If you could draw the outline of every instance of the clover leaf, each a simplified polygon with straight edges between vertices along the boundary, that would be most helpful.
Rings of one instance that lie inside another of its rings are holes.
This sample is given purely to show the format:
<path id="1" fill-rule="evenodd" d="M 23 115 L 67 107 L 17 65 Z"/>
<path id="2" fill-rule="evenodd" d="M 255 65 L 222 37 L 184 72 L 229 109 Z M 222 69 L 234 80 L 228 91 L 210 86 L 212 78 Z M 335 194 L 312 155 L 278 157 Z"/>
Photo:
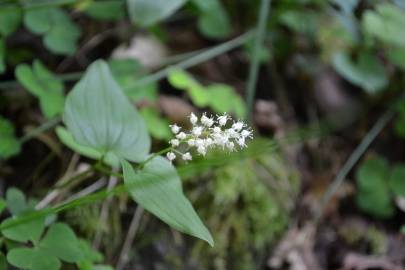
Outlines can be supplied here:
<path id="1" fill-rule="evenodd" d="M 65 224 L 61 223 L 54 223 L 48 230 L 46 234 L 39 242 L 35 242 L 33 248 L 29 248 L 25 247 L 12 249 L 8 252 L 7 257 L 8 262 L 14 266 L 31 270 L 41 270 L 45 269 L 50 270 L 58 270 L 61 266 L 61 260 L 70 263 L 74 263 L 83 260 L 80 243 L 71 228 Z"/>

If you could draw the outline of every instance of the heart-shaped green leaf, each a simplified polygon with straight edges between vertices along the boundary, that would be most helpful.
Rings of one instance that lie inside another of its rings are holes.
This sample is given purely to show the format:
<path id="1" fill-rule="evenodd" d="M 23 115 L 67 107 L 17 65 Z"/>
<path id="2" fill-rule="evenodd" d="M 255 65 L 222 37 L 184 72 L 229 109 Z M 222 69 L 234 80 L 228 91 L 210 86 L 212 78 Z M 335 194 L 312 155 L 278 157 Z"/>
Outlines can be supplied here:
<path id="1" fill-rule="evenodd" d="M 19 189 L 12 187 L 11 187 L 7 190 L 6 194 L 6 198 L 7 206 L 10 212 L 14 215 L 18 215 L 27 209 L 27 205 L 25 196 Z"/>
<path id="2" fill-rule="evenodd" d="M 10 35 L 12 33 L 17 29 L 21 22 L 22 16 L 22 11 L 20 7 L 16 5 L 9 5 L 5 4 L 7 5 L 1 7 L 0 10 L 0 34 L 4 36 Z"/>
<path id="3" fill-rule="evenodd" d="M 388 84 L 388 80 L 385 71 L 384 67 L 376 57 L 371 54 L 364 52 L 360 54 L 356 62 L 353 62 L 347 54 L 341 52 L 334 55 L 332 64 L 338 73 L 353 84 L 363 88 L 372 94 L 376 93 L 384 88 Z"/>
<path id="4" fill-rule="evenodd" d="M 19 82 L 30 92 L 38 98 L 39 98 L 42 111 L 44 115 L 50 118 L 54 117 L 62 113 L 63 109 L 64 101 L 63 88 L 63 83 L 53 74 L 39 61 L 34 61 L 33 68 L 30 68 L 27 64 L 22 64 L 17 67 L 15 71 L 16 76 Z"/>
<path id="5" fill-rule="evenodd" d="M 201 14 L 198 21 L 198 25 L 199 29 L 202 33 L 208 37 L 213 38 L 223 38 L 229 35 L 231 31 L 231 26 L 229 17 L 226 11 L 219 0 L 195 0 L 193 1 L 200 10 Z"/>
<path id="6" fill-rule="evenodd" d="M 70 227 L 62 223 L 56 223 L 51 226 L 45 236 L 41 241 L 39 245 L 40 248 L 50 254 L 64 261 L 72 263 L 76 262 L 82 259 L 82 254 L 79 241 Z"/>
<path id="7" fill-rule="evenodd" d="M 14 134 L 15 130 L 14 127 L 11 122 L 4 118 L 0 116 L 0 160 L 9 158 L 19 153 L 21 145 L 17 138 L 16 138 Z"/>
<path id="8" fill-rule="evenodd" d="M 143 169 L 135 173 L 131 165 L 126 161 L 122 161 L 122 165 L 124 176 L 124 180 L 131 195 L 136 202 L 144 208 L 174 228 L 180 231 L 191 235 L 206 241 L 212 246 L 213 240 L 211 235 L 198 216 L 190 202 L 184 195 L 182 189 L 181 182 L 176 170 L 170 162 L 162 157 L 155 157 L 145 165 Z"/>
<path id="9" fill-rule="evenodd" d="M 43 217 L 39 217 L 34 219 L 30 219 L 25 222 L 2 230 L 3 235 L 7 238 L 16 241 L 21 242 L 25 242 L 29 241 L 36 242 L 40 239 L 45 226 L 44 219 Z M 2 226 L 5 226 L 13 223 L 18 217 L 12 217 L 3 221 Z M 24 217 L 20 215 L 18 218 Z"/>
<path id="10" fill-rule="evenodd" d="M 76 45 L 77 41 L 80 36 L 80 31 L 76 24 L 72 22 L 69 16 L 62 9 L 55 7 L 40 7 L 27 10 L 24 16 L 24 23 L 28 29 L 37 34 L 44 35 L 44 44 L 53 52 L 61 54 L 73 54 L 76 49 Z"/>
<path id="11" fill-rule="evenodd" d="M 405 11 L 398 8 L 391 4 L 381 4 L 377 6 L 376 11 L 367 11 L 364 15 L 362 21 L 364 30 L 370 34 L 374 36 L 383 41 L 393 45 L 401 46 L 405 46 L 405 35 L 403 35 L 403 30 L 405 26 Z"/>
<path id="12" fill-rule="evenodd" d="M 75 86 L 67 97 L 65 106 L 64 117 L 64 121 L 75 140 L 79 145 L 90 147 L 105 155 L 110 154 L 115 156 L 120 159 L 125 159 L 136 162 L 140 162 L 144 160 L 149 152 L 150 148 L 150 138 L 143 120 L 135 108 L 130 102 L 112 76 L 107 64 L 100 60 L 93 63 L 88 69 L 85 75 Z"/>
<path id="13" fill-rule="evenodd" d="M 83 146 L 77 143 L 74 139 L 72 135 L 68 130 L 63 127 L 57 127 L 56 132 L 60 140 L 67 146 L 74 151 L 86 157 L 98 160 L 100 160 L 102 157 L 104 162 L 105 163 L 113 167 L 119 167 L 119 160 L 115 155 L 109 154 L 103 156 L 103 154 L 95 149 L 90 147 Z"/>
<path id="14" fill-rule="evenodd" d="M 9 263 L 16 267 L 24 269 L 37 270 L 56 270 L 60 269 L 61 265 L 60 261 L 55 257 L 50 255 L 45 251 L 40 249 L 32 248 L 16 248 L 9 251 L 7 255 L 7 259 Z"/>
<path id="15" fill-rule="evenodd" d="M 400 165 L 396 165 L 391 171 L 390 180 L 389 182 L 391 190 L 395 195 L 400 196 L 405 198 L 405 165 L 401 164 Z"/>
<path id="16" fill-rule="evenodd" d="M 128 10 L 132 22 L 142 26 L 149 26 L 162 20 L 170 16 L 184 4 L 187 0 L 127 0 Z"/>
<path id="17" fill-rule="evenodd" d="M 95 19 L 102 20 L 117 20 L 121 19 L 126 16 L 125 15 L 124 4 L 126 4 L 122 1 L 109 0 L 105 1 L 98 1 L 88 2 L 87 6 L 85 8 L 84 12 Z"/>
<path id="18" fill-rule="evenodd" d="M 163 140 L 167 140 L 171 139 L 173 135 L 171 131 L 169 126 L 170 124 L 168 120 L 162 117 L 159 113 L 159 112 L 154 109 L 150 108 L 143 108 L 140 112 L 147 125 L 149 131 L 151 135 L 155 138 Z"/>
<path id="19" fill-rule="evenodd" d="M 387 162 L 385 159 L 377 157 L 366 160 L 359 168 L 356 175 L 356 180 L 358 188 L 358 191 L 356 195 L 356 202 L 359 208 L 365 212 L 380 218 L 386 218 L 391 217 L 394 213 L 394 207 L 388 185 L 389 175 L 389 170 Z"/>

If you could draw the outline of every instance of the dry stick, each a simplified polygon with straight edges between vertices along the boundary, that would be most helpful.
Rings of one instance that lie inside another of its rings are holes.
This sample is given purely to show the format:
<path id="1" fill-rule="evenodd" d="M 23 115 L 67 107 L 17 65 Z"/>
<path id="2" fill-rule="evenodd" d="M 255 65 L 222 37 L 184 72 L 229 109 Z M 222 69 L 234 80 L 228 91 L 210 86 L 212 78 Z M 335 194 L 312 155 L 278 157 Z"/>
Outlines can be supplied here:
<path id="1" fill-rule="evenodd" d="M 35 207 L 36 210 L 42 209 L 51 203 L 54 199 L 60 195 L 62 191 L 68 187 L 72 187 L 79 184 L 82 180 L 87 179 L 92 173 L 93 167 L 91 166 L 85 170 L 75 175 L 68 179 L 63 178 L 56 183 L 59 183 L 54 190 L 53 190 L 44 197 Z"/>
<path id="2" fill-rule="evenodd" d="M 103 202 L 100 213 L 100 221 L 103 223 L 107 221 L 108 217 L 109 211 L 108 211 L 113 197 L 109 197 Z M 95 235 L 93 243 L 93 246 L 97 251 L 100 245 L 103 233 L 102 230 L 98 230 Z M 110 176 L 107 188 L 107 191 L 111 191 L 116 185 L 118 180 L 116 176 Z"/>
<path id="3" fill-rule="evenodd" d="M 106 180 L 104 177 L 87 187 L 83 189 L 79 192 L 73 195 L 65 201 L 68 202 L 69 202 L 82 197 L 86 196 L 95 192 L 101 189 L 106 184 Z"/>
<path id="4" fill-rule="evenodd" d="M 364 137 L 361 142 L 353 152 L 338 173 L 321 200 L 319 211 L 315 214 L 315 225 L 318 224 L 322 217 L 327 204 L 347 177 L 348 174 L 355 165 L 366 151 L 370 145 L 387 124 L 391 121 L 395 114 L 393 111 L 389 111 L 382 115 L 370 130 Z"/>
<path id="5" fill-rule="evenodd" d="M 143 215 L 144 210 L 142 207 L 138 206 L 135 211 L 129 227 L 123 247 L 120 254 L 118 262 L 116 268 L 116 270 L 122 270 L 125 266 L 129 259 L 129 258 L 128 254 L 135 238 L 137 231 L 139 227 L 140 221 Z"/>

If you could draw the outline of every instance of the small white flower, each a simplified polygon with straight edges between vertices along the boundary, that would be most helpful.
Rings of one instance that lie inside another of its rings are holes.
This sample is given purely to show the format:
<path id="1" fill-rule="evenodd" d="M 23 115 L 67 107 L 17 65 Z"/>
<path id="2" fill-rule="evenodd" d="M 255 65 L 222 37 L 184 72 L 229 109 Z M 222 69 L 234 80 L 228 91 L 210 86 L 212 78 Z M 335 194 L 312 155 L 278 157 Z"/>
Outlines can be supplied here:
<path id="1" fill-rule="evenodd" d="M 233 128 L 231 128 L 226 130 L 225 129 L 225 134 L 226 134 L 231 138 L 237 138 L 239 137 L 239 133 Z"/>
<path id="2" fill-rule="evenodd" d="M 180 132 L 176 137 L 181 140 L 184 140 L 187 136 L 184 132 Z"/>
<path id="3" fill-rule="evenodd" d="M 201 155 L 206 155 L 207 151 L 213 148 L 221 148 L 225 150 L 232 151 L 246 147 L 247 140 L 253 138 L 253 131 L 242 121 L 233 122 L 229 124 L 232 120 L 230 116 L 225 113 L 215 117 L 209 117 L 204 113 L 199 120 L 193 112 L 189 116 L 192 126 L 191 130 L 185 131 L 181 131 L 181 128 L 176 125 L 170 126 L 173 133 L 176 134 L 175 138 L 170 141 L 171 146 L 174 147 L 180 146 L 183 142 L 187 143 L 187 151 L 191 151 L 183 154 L 179 152 L 179 154 L 183 160 L 187 161 L 192 159 L 191 153 L 194 151 Z M 175 151 L 167 153 L 167 158 L 173 161 L 176 157 Z"/>
<path id="4" fill-rule="evenodd" d="M 204 126 L 209 127 L 210 127 L 214 124 L 214 120 L 213 119 L 208 117 L 204 114 L 201 118 L 201 122 Z"/>
<path id="5" fill-rule="evenodd" d="M 220 126 L 225 126 L 228 120 L 228 117 L 226 113 L 222 114 L 224 115 L 218 116 L 218 122 Z"/>
<path id="6" fill-rule="evenodd" d="M 190 121 L 192 125 L 195 125 L 196 124 L 198 120 L 197 116 L 193 113 L 191 113 L 190 116 Z"/>
<path id="7" fill-rule="evenodd" d="M 205 155 L 206 153 L 206 148 L 204 146 L 200 146 L 197 148 L 197 152 L 201 154 L 201 155 Z"/>
<path id="8" fill-rule="evenodd" d="M 192 133 L 193 135 L 198 137 L 202 134 L 203 128 L 204 127 L 198 126 L 197 126 L 192 129 Z"/>
<path id="9" fill-rule="evenodd" d="M 175 153 L 171 152 L 168 152 L 166 155 L 166 156 L 169 161 L 173 161 L 176 157 Z"/>
<path id="10" fill-rule="evenodd" d="M 242 130 L 241 135 L 243 137 L 248 138 L 249 136 L 249 139 L 252 135 L 251 136 L 252 132 L 253 131 L 247 130 Z"/>
<path id="11" fill-rule="evenodd" d="M 190 153 L 188 152 L 182 155 L 182 159 L 185 161 L 191 161 L 192 159 L 192 157 Z"/>
<path id="12" fill-rule="evenodd" d="M 221 132 L 221 128 L 216 126 L 217 127 L 212 128 L 213 133 L 216 134 L 220 133 Z"/>
<path id="13" fill-rule="evenodd" d="M 195 142 L 195 146 L 197 147 L 204 146 L 204 140 L 202 139 L 196 139 Z"/>
<path id="14" fill-rule="evenodd" d="M 245 142 L 245 138 L 243 137 L 242 137 L 238 139 L 237 143 L 238 143 L 241 148 L 242 146 L 242 148 L 246 146 Z"/>
<path id="15" fill-rule="evenodd" d="M 230 143 L 229 141 L 226 145 L 226 147 L 231 151 L 235 150 L 235 144 L 234 143 L 230 141 Z"/>
<path id="16" fill-rule="evenodd" d="M 177 134 L 180 130 L 181 128 L 175 124 L 174 125 L 170 125 L 171 130 L 173 134 Z"/>
<path id="17" fill-rule="evenodd" d="M 232 128 L 236 131 L 240 131 L 245 125 L 243 122 L 239 121 L 237 122 L 235 122 L 232 126 Z"/>
<path id="18" fill-rule="evenodd" d="M 213 140 L 210 138 L 208 138 L 204 140 L 204 146 L 208 148 L 209 147 L 213 144 Z"/>
<path id="19" fill-rule="evenodd" d="M 187 143 L 188 143 L 189 146 L 195 146 L 196 144 L 196 140 L 194 139 L 189 139 Z"/>
<path id="20" fill-rule="evenodd" d="M 171 141 L 170 139 L 170 144 L 175 147 L 178 146 L 179 146 L 180 143 L 178 139 L 172 139 Z"/>

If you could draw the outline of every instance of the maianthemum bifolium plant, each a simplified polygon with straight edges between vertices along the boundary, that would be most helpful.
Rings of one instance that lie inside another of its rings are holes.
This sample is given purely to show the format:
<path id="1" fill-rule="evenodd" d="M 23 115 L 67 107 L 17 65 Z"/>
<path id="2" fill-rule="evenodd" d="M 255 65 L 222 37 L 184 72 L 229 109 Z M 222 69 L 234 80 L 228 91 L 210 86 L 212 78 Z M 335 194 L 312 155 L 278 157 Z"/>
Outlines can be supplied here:
<path id="1" fill-rule="evenodd" d="M 172 124 L 171 129 L 175 136 L 170 142 L 171 146 L 156 153 L 150 153 L 151 141 L 144 121 L 125 95 L 113 78 L 107 64 L 99 59 L 91 65 L 84 76 L 67 96 L 64 110 L 63 119 L 67 129 L 59 128 L 59 134 L 62 140 L 78 152 L 84 155 L 98 160 L 116 168 L 122 167 L 124 181 L 131 196 L 138 204 L 174 228 L 180 231 L 204 240 L 213 246 L 214 242 L 210 233 L 200 219 L 189 201 L 184 195 L 182 191 L 181 181 L 172 162 L 177 155 L 181 155 L 184 161 L 192 160 L 192 153 L 203 155 L 210 149 L 215 147 L 230 151 L 245 147 L 248 139 L 252 138 L 252 130 L 242 121 L 233 122 L 230 116 L 225 114 L 214 117 L 209 117 L 204 113 L 200 119 L 194 114 L 190 114 L 191 131 L 187 133 L 180 127 Z M 130 163 L 136 163 L 135 167 Z M 166 154 L 166 158 L 161 156 Z"/>

